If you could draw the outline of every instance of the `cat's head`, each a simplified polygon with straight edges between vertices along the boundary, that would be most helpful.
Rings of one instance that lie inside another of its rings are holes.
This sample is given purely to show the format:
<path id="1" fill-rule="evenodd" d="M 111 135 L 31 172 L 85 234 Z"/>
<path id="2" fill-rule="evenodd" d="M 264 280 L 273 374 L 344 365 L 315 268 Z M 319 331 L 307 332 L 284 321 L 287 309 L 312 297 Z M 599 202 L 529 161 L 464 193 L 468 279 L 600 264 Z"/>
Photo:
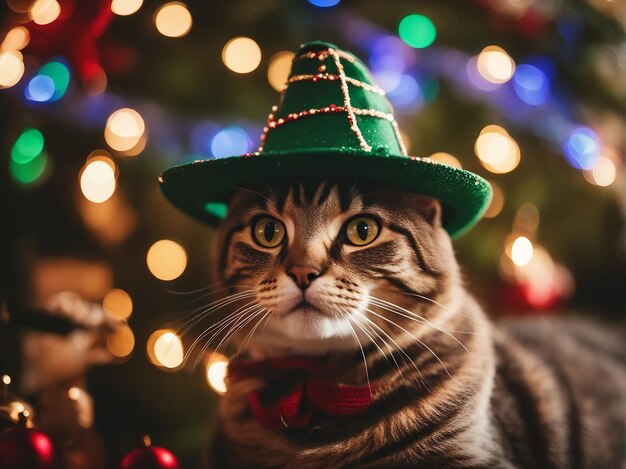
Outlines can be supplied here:
<path id="1" fill-rule="evenodd" d="M 245 330 L 258 323 L 251 340 L 253 344 L 305 353 L 324 353 L 331 350 L 358 348 L 357 338 L 386 334 L 396 338 L 415 329 L 421 323 L 409 313 L 419 314 L 424 320 L 431 320 L 432 301 L 442 302 L 457 281 L 458 271 L 449 237 L 441 224 L 441 208 L 438 201 L 424 196 L 403 192 L 375 183 L 306 181 L 282 186 L 255 190 L 239 190 L 233 198 L 226 219 L 220 228 L 217 238 L 215 259 L 219 279 L 243 294 L 238 313 L 243 317 L 257 315 Z"/>

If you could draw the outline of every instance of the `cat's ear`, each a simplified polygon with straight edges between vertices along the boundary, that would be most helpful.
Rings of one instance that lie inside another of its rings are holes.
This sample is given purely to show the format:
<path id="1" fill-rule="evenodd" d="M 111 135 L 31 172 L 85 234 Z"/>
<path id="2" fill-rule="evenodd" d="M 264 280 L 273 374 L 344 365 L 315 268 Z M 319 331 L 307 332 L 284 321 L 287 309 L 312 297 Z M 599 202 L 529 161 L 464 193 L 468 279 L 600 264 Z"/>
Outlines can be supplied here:
<path id="1" fill-rule="evenodd" d="M 431 225 L 436 228 L 441 226 L 441 205 L 439 201 L 431 197 L 420 195 L 414 195 L 414 205 L 418 213 Z"/>

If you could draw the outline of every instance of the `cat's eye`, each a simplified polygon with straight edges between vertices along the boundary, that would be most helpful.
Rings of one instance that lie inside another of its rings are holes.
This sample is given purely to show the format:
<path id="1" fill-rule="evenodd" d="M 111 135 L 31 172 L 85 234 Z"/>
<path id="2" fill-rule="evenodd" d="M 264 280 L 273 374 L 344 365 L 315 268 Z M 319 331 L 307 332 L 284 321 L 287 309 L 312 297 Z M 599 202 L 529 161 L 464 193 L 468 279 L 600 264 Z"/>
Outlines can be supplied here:
<path id="1" fill-rule="evenodd" d="M 272 248 L 277 246 L 281 243 L 285 236 L 285 228 L 283 223 L 277 219 L 272 217 L 263 217 L 256 221 L 252 228 L 253 237 L 256 243 L 263 247 Z"/>
<path id="2" fill-rule="evenodd" d="M 377 237 L 380 230 L 379 223 L 374 219 L 370 217 L 360 216 L 349 221 L 346 227 L 346 235 L 349 243 L 358 246 L 362 246 L 372 243 Z"/>

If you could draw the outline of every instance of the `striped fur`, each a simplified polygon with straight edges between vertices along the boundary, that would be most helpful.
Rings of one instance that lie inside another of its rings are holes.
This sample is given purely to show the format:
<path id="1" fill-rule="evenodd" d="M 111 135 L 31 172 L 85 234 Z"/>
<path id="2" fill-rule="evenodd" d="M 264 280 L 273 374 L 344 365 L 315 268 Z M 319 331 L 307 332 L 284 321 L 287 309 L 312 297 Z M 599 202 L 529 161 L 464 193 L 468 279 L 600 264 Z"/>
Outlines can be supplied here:
<path id="1" fill-rule="evenodd" d="M 219 429 L 214 446 L 214 467 L 305 468 L 335 467 L 506 468 L 618 468 L 623 458 L 624 402 L 623 339 L 577 323 L 535 322 L 492 324 L 463 287 L 449 238 L 441 226 L 438 202 L 371 183 L 308 181 L 259 191 L 239 190 L 218 235 L 215 254 L 218 277 L 231 288 L 246 288 L 254 292 L 253 321 L 243 322 L 234 340 L 252 358 L 292 355 L 315 354 L 327 364 L 321 378 L 334 382 L 362 385 L 375 379 L 384 384 L 371 409 L 357 417 L 346 419 L 317 416 L 313 426 L 305 431 L 288 429 L 277 432 L 264 428 L 251 417 L 246 401 L 247 392 L 262 384 L 257 378 L 231 384 L 220 405 Z M 376 241 L 361 248 L 347 244 L 343 228 L 345 221 L 362 212 L 378 219 L 382 229 Z M 276 248 L 263 248 L 253 241 L 250 225 L 261 214 L 274 216 L 285 224 L 287 236 Z M 303 292 L 286 273 L 292 265 L 309 265 L 321 272 Z M 303 297 L 311 306 L 298 307 Z"/>

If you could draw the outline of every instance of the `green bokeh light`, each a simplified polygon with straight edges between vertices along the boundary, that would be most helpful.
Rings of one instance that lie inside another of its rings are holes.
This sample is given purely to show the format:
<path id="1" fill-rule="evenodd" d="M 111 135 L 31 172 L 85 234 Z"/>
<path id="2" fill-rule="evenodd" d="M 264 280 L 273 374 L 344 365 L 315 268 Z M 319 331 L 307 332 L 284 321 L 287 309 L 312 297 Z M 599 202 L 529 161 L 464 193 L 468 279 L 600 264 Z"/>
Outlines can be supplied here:
<path id="1" fill-rule="evenodd" d="M 209 202 L 205 204 L 205 210 L 210 214 L 222 219 L 226 217 L 227 213 L 227 205 L 223 203 L 215 202 Z"/>
<path id="2" fill-rule="evenodd" d="M 414 48 L 424 48 L 430 46 L 434 41 L 437 35 L 436 27 L 430 19 L 420 14 L 412 14 L 403 18 L 400 22 L 398 28 L 398 32 L 401 39 L 408 45 Z"/>
<path id="3" fill-rule="evenodd" d="M 11 151 L 11 157 L 12 161 L 18 164 L 25 164 L 29 162 L 39 155 L 42 151 L 44 146 L 44 139 L 42 134 L 39 130 L 32 128 L 28 128 L 18 137 Z"/>
<path id="4" fill-rule="evenodd" d="M 41 152 L 33 159 L 24 164 L 17 163 L 13 160 L 10 161 L 10 172 L 13 178 L 18 182 L 22 184 L 30 184 L 36 182 L 43 174 L 46 168 L 48 160 L 47 156 L 45 152 Z"/>
<path id="5" fill-rule="evenodd" d="M 44 75 L 49 77 L 54 82 L 55 91 L 52 99 L 55 101 L 61 98 L 66 92 L 70 82 L 70 74 L 67 66 L 60 62 L 56 61 L 52 61 L 44 65 L 39 71 L 38 75 Z"/>

